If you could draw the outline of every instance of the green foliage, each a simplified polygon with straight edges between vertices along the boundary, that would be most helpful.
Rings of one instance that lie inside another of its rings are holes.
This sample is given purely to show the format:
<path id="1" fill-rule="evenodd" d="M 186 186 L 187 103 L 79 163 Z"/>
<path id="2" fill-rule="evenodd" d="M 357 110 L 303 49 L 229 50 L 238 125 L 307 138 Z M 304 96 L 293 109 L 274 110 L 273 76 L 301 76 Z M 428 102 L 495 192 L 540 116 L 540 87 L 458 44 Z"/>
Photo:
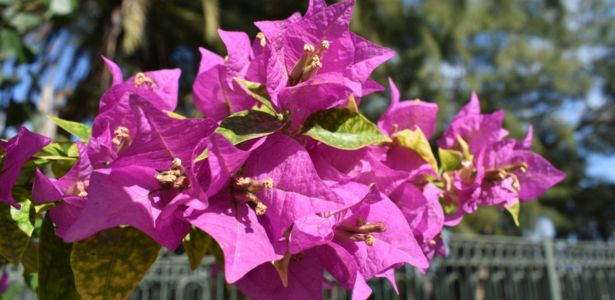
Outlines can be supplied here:
<path id="1" fill-rule="evenodd" d="M 72 247 L 70 262 L 74 274 L 76 289 L 83 299 L 126 299 L 137 286 L 156 259 L 160 250 L 160 246 L 146 235 L 131 227 L 124 227 L 105 230 L 86 240 L 74 243 Z"/>
<path id="2" fill-rule="evenodd" d="M 392 141 L 378 129 L 377 126 L 360 113 L 347 109 L 342 109 L 336 108 L 315 112 L 305 122 L 303 129 L 304 134 L 333 147 L 346 150 L 356 150 L 368 145 Z"/>
<path id="3" fill-rule="evenodd" d="M 505 206 L 506 211 L 508 211 L 512 217 L 514 222 L 516 226 L 520 226 L 519 218 L 520 208 L 520 202 L 518 198 L 514 204 L 510 206 L 506 205 Z"/>
<path id="4" fill-rule="evenodd" d="M 254 82 L 249 81 L 238 78 L 233 79 L 244 88 L 248 94 L 258 101 L 270 111 L 275 113 L 275 110 L 271 101 L 267 90 L 265 86 L 260 83 Z"/>
<path id="5" fill-rule="evenodd" d="M 450 150 L 438 148 L 438 153 L 440 161 L 441 169 L 443 172 L 457 170 L 461 168 L 461 163 L 463 159 L 463 155 L 461 152 L 454 150 Z"/>
<path id="6" fill-rule="evenodd" d="M 438 170 L 437 163 L 429 142 L 419 127 L 417 127 L 415 131 L 407 129 L 394 133 L 393 136 L 394 140 L 401 146 L 412 150 L 421 156 L 426 162 L 430 164 L 433 170 Z"/>
<path id="7" fill-rule="evenodd" d="M 185 250 L 188 257 L 191 269 L 194 270 L 201 264 L 203 258 L 208 252 L 212 246 L 214 242 L 213 238 L 206 233 L 198 229 L 193 227 L 190 232 L 188 236 L 183 240 L 183 246 Z"/>
<path id="8" fill-rule="evenodd" d="M 67 15 L 73 12 L 77 6 L 79 1 L 75 0 L 49 0 L 49 6 L 48 13 L 53 16 L 58 16 Z"/>
<path id="9" fill-rule="evenodd" d="M 65 299 L 69 300 L 74 299 L 81 299 L 76 290 L 72 269 L 70 263 L 72 245 L 63 242 L 60 238 L 56 236 L 54 226 L 48 215 L 43 221 L 41 229 L 40 239 L 38 273 L 39 280 L 38 297 L 41 300 Z"/>
<path id="10" fill-rule="evenodd" d="M 77 137 L 84 143 L 88 143 L 91 133 L 91 127 L 81 123 L 70 121 L 64 120 L 60 118 L 52 116 L 48 116 L 55 124 L 68 132 L 73 135 Z"/>
<path id="11" fill-rule="evenodd" d="M 5 203 L 0 203 L 0 255 L 9 261 L 15 263 L 19 263 L 30 242 L 30 237 L 32 233 L 32 224 L 29 225 L 25 224 L 30 222 L 27 216 L 30 214 L 30 205 L 22 205 L 21 210 L 17 210 L 11 206 Z M 16 216 L 18 220 L 17 221 L 12 217 Z"/>
<path id="12" fill-rule="evenodd" d="M 231 115 L 221 122 L 220 126 L 216 131 L 224 136 L 235 145 L 249 140 L 265 136 L 273 133 L 281 129 L 284 125 L 284 123 L 272 115 L 261 111 L 253 110 L 245 110 Z"/>

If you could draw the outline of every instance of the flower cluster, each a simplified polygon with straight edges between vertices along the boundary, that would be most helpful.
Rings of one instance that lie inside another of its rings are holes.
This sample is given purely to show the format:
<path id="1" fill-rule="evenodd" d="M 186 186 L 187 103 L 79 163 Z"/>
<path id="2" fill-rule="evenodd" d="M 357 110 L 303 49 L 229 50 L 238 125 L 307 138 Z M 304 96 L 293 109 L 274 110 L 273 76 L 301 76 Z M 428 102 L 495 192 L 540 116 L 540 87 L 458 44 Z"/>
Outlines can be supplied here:
<path id="1" fill-rule="evenodd" d="M 205 118 L 185 118 L 172 112 L 176 105 L 180 72 L 176 69 L 139 73 L 125 80 L 117 64 L 104 59 L 113 76 L 113 84 L 101 97 L 99 115 L 94 119 L 89 141 L 77 144 L 79 157 L 68 173 L 54 180 L 38 170 L 32 186 L 32 199 L 36 204 L 54 203 L 48 212 L 55 225 L 57 235 L 67 242 L 82 241 L 105 229 L 128 225 L 138 229 L 168 249 L 177 249 L 193 227 L 210 235 L 223 251 L 225 279 L 254 299 L 277 298 L 320 298 L 331 278 L 353 293 L 353 299 L 366 299 L 371 292 L 366 280 L 385 276 L 395 288 L 394 270 L 406 263 L 425 270 L 435 254 L 445 254 L 441 233 L 444 226 L 452 226 L 484 204 L 513 209 L 521 201 L 532 200 L 563 179 L 565 175 L 529 148 L 532 140 L 531 130 L 522 142 L 508 138 L 502 126 L 504 113 L 482 114 L 475 94 L 438 141 L 438 160 L 429 143 L 436 130 L 437 105 L 419 100 L 403 101 L 391 79 L 391 105 L 375 125 L 356 109 L 362 97 L 384 89 L 369 77 L 373 70 L 394 55 L 393 51 L 367 41 L 349 30 L 354 1 L 350 0 L 327 6 L 323 0 L 312 0 L 305 15 L 295 14 L 284 20 L 255 22 L 260 32 L 252 43 L 246 33 L 218 31 L 229 53 L 223 58 L 203 48 L 199 72 L 193 86 L 194 102 Z M 51 140 L 22 129 L 18 136 L 0 145 L 5 157 L 1 171 L 0 200 L 17 206 L 10 193 L 22 165 Z"/>

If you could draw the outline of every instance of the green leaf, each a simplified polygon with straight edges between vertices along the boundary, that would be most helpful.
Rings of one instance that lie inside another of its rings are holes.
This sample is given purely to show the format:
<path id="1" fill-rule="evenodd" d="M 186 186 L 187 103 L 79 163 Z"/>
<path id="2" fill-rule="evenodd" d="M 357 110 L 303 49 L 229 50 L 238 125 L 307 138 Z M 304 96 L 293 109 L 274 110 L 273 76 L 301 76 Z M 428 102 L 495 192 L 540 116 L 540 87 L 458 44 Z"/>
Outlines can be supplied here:
<path id="1" fill-rule="evenodd" d="M 216 131 L 226 137 L 229 141 L 235 145 L 253 139 L 271 134 L 281 129 L 284 125 L 284 123 L 275 117 L 265 112 L 253 110 L 245 110 L 229 116 L 224 120 L 222 122 Z"/>
<path id="2" fill-rule="evenodd" d="M 79 158 L 79 151 L 78 147 L 76 143 L 73 144 L 70 144 L 69 148 L 67 149 L 67 153 L 69 157 Z"/>
<path id="3" fill-rule="evenodd" d="M 22 208 L 18 209 L 11 206 L 10 209 L 10 213 L 11 217 L 20 230 L 26 234 L 27 236 L 31 236 L 34 230 L 34 226 L 31 222 L 30 216 L 32 204 L 30 200 L 26 200 L 20 203 Z"/>
<path id="4" fill-rule="evenodd" d="M 441 170 L 445 172 L 450 171 L 457 170 L 461 168 L 461 163 L 463 159 L 463 155 L 461 152 L 454 150 L 450 150 L 439 148 L 438 151 L 441 166 Z"/>
<path id="5" fill-rule="evenodd" d="M 50 0 L 49 5 L 48 12 L 53 16 L 67 15 L 71 13 L 76 9 L 77 3 L 75 0 Z"/>
<path id="6" fill-rule="evenodd" d="M 206 150 L 205 148 L 201 154 L 200 154 L 195 158 L 194 162 L 198 162 L 200 161 L 208 158 L 208 150 L 210 150 L 206 148 Z"/>
<path id="7" fill-rule="evenodd" d="M 359 113 L 358 103 L 357 105 L 356 100 L 354 96 L 354 95 L 351 94 L 349 97 L 349 100 L 347 105 L 346 108 L 353 112 L 358 113 Z"/>
<path id="8" fill-rule="evenodd" d="M 261 103 L 266 107 L 275 113 L 275 110 L 269 96 L 268 92 L 266 88 L 263 84 L 255 82 L 244 80 L 237 77 L 232 78 L 245 89 L 248 94 Z"/>
<path id="9" fill-rule="evenodd" d="M 35 155 L 34 158 L 41 159 L 49 161 L 75 161 L 77 157 L 54 156 L 56 155 Z"/>
<path id="10" fill-rule="evenodd" d="M 415 131 L 407 129 L 395 133 L 393 136 L 401 146 L 405 147 L 414 151 L 418 154 L 427 162 L 431 165 L 434 170 L 438 170 L 437 166 L 437 162 L 431 148 L 429 142 L 419 127 L 417 127 Z"/>
<path id="11" fill-rule="evenodd" d="M 31 238 L 21 257 L 20 261 L 24 268 L 24 275 L 38 272 L 38 243 L 33 242 L 34 238 Z"/>
<path id="12" fill-rule="evenodd" d="M 355 150 L 372 144 L 376 144 L 391 141 L 387 136 L 380 132 L 377 126 L 360 113 L 347 109 L 334 108 L 333 109 L 318 111 L 309 116 L 305 123 L 303 128 L 304 134 L 333 147 L 346 150 Z"/>
<path id="13" fill-rule="evenodd" d="M 13 30 L 9 28 L 4 28 L 0 30 L 0 60 L 6 59 L 8 57 L 16 57 L 18 61 L 23 63 L 29 61 L 33 57 L 33 53 L 26 46 L 22 41 L 19 35 Z"/>
<path id="14" fill-rule="evenodd" d="M 0 203 L 0 255 L 2 256 L 11 262 L 15 263 L 19 262 L 30 241 L 30 235 L 23 231 L 20 226 L 12 217 L 12 207 L 5 203 Z M 30 208 L 28 205 L 28 213 Z M 25 208 L 23 208 L 25 214 Z M 24 227 L 23 223 L 21 226 Z"/>
<path id="15" fill-rule="evenodd" d="M 189 235 L 185 238 L 183 242 L 183 246 L 185 250 L 188 257 L 191 268 L 193 271 L 198 268 L 201 263 L 203 258 L 207 253 L 211 246 L 213 242 L 213 238 L 204 232 L 198 229 L 193 227 Z"/>
<path id="16" fill-rule="evenodd" d="M 520 207 L 520 202 L 517 198 L 515 204 L 511 205 L 512 206 L 505 205 L 505 209 L 509 212 L 512 217 L 515 224 L 518 228 L 520 225 L 519 219 Z"/>
<path id="17" fill-rule="evenodd" d="M 473 156 L 470 150 L 469 146 L 466 141 L 462 138 L 461 137 L 457 137 L 457 140 L 463 153 L 465 160 L 472 161 L 473 161 Z"/>
<path id="18" fill-rule="evenodd" d="M 181 119 L 186 119 L 186 117 L 178 113 L 177 113 L 170 111 L 165 111 L 165 112 L 168 116 L 173 118 L 183 120 Z"/>
<path id="19" fill-rule="evenodd" d="M 59 143 L 55 142 L 53 142 L 44 147 L 42 150 L 43 151 L 54 156 L 65 156 L 66 154 L 63 147 Z"/>
<path id="20" fill-rule="evenodd" d="M 146 235 L 131 227 L 124 227 L 105 230 L 86 240 L 73 244 L 71 253 L 70 262 L 74 274 L 76 289 L 83 299 L 126 299 L 137 286 L 156 259 L 160 249 L 159 245 Z"/>
<path id="21" fill-rule="evenodd" d="M 29 12 L 19 12 L 12 17 L 9 22 L 17 31 L 18 33 L 23 34 L 27 31 L 35 27 L 36 26 L 41 24 L 41 16 L 37 14 Z"/>
<path id="22" fill-rule="evenodd" d="M 70 263 L 71 251 L 72 245 L 63 242 L 60 238 L 56 236 L 54 226 L 49 216 L 45 216 L 41 229 L 39 253 L 39 261 L 38 268 L 39 282 L 38 297 L 40 300 L 67 299 L 81 299 L 75 287 L 73 274 Z"/>
<path id="23" fill-rule="evenodd" d="M 445 215 L 451 215 L 455 213 L 456 213 L 459 208 L 457 204 L 456 203 L 445 198 L 441 197 L 440 199 L 440 203 L 444 211 Z"/>
<path id="24" fill-rule="evenodd" d="M 82 142 L 87 143 L 89 140 L 91 133 L 91 128 L 87 125 L 80 123 L 66 120 L 53 116 L 48 116 L 55 124 L 63 129 L 69 133 L 79 138 Z"/>

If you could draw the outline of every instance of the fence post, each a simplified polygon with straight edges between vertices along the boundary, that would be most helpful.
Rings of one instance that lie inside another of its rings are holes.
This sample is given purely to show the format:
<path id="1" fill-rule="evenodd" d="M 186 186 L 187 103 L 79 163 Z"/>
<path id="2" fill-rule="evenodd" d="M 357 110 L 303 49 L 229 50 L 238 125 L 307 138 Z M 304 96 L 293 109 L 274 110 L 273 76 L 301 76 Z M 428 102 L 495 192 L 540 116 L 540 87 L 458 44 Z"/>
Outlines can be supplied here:
<path id="1" fill-rule="evenodd" d="M 552 297 L 553 300 L 562 300 L 562 297 L 559 277 L 556 266 L 553 243 L 551 239 L 543 239 L 543 246 L 545 254 L 547 273 L 549 282 L 549 286 Z"/>

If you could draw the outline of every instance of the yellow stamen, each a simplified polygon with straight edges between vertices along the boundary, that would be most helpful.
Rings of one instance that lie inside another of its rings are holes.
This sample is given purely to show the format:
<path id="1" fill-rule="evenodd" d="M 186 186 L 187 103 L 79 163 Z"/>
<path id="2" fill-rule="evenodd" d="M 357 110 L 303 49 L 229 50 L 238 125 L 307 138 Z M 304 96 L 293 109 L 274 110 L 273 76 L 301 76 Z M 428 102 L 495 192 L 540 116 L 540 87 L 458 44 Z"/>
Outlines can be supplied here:
<path id="1" fill-rule="evenodd" d="M 87 197 L 88 195 L 87 191 L 86 191 L 89 185 L 89 181 L 85 180 L 86 181 L 77 181 L 74 187 L 76 192 L 77 196 L 82 197 Z"/>
<path id="2" fill-rule="evenodd" d="M 172 160 L 172 164 L 171 168 L 174 169 L 178 169 L 182 168 L 182 162 L 180 158 L 175 158 Z"/>
<path id="3" fill-rule="evenodd" d="M 267 210 L 267 206 L 258 199 L 258 197 L 254 194 L 250 192 L 246 192 L 244 195 L 247 201 L 253 204 L 254 206 L 255 213 L 259 216 L 261 216 L 265 214 Z"/>
<path id="4" fill-rule="evenodd" d="M 161 185 L 168 188 L 179 189 L 183 189 L 189 186 L 189 181 L 187 176 L 184 176 L 184 171 L 181 163 L 181 159 L 177 158 L 174 158 L 171 163 L 171 167 L 170 170 L 163 171 L 158 173 L 155 178 Z"/>
<path id="5" fill-rule="evenodd" d="M 259 202 L 256 204 L 255 211 L 256 215 L 261 216 L 265 214 L 267 209 L 267 206 L 262 203 L 263 202 Z"/>
<path id="6" fill-rule="evenodd" d="M 258 32 L 256 36 L 256 38 L 260 40 L 260 46 L 264 48 L 265 47 L 267 42 L 266 41 L 265 35 L 261 32 Z"/>
<path id="7" fill-rule="evenodd" d="M 263 181 L 263 185 L 266 189 L 270 189 L 273 188 L 273 180 L 274 179 L 268 178 Z"/>
<path id="8" fill-rule="evenodd" d="M 134 87 L 139 87 L 145 84 L 151 89 L 152 89 L 155 87 L 155 83 L 153 79 L 145 75 L 144 73 L 140 72 L 135 75 Z"/>
<path id="9" fill-rule="evenodd" d="M 375 240 L 376 240 L 374 236 L 370 234 L 367 234 L 365 238 L 365 243 L 369 246 L 373 246 L 375 242 Z"/>

